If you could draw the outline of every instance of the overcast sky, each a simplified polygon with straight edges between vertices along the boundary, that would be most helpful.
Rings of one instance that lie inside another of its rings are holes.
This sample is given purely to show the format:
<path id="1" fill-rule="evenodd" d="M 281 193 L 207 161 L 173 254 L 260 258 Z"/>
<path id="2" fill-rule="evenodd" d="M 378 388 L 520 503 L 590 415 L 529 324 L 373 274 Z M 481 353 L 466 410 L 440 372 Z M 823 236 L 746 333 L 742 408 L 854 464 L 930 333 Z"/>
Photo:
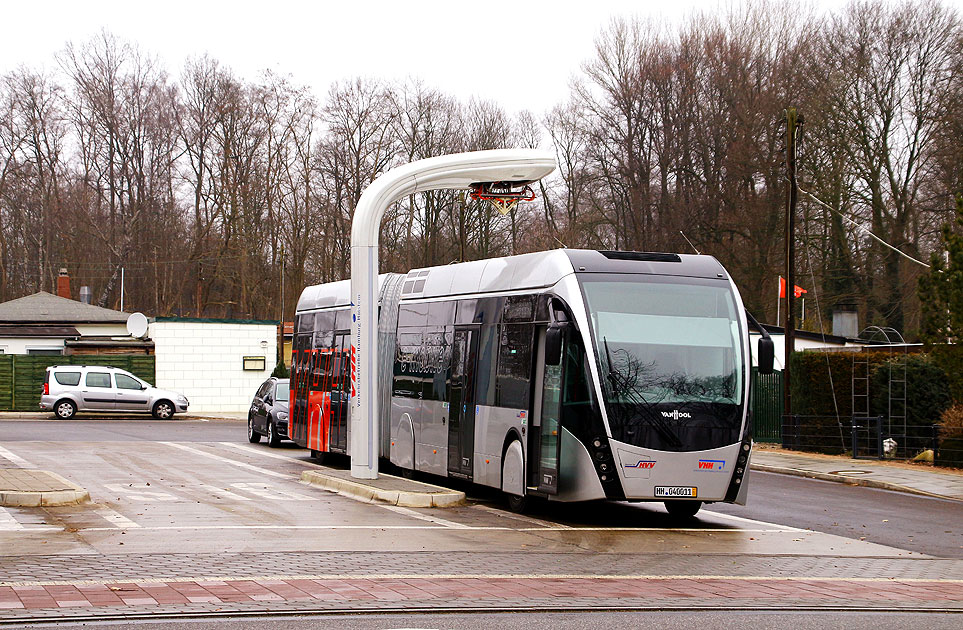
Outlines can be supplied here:
<path id="1" fill-rule="evenodd" d="M 695 11 L 722 11 L 734 3 L 727 0 L 672 0 L 652 2 L 626 0 L 550 1 L 540 0 L 424 1 L 341 0 L 337 2 L 249 1 L 167 0 L 162 2 L 78 0 L 22 0 L 2 8 L 5 26 L 0 37 L 0 73 L 21 65 L 56 68 L 55 56 L 68 40 L 81 44 L 103 28 L 161 57 L 175 78 L 187 57 L 206 53 L 250 80 L 265 68 L 292 75 L 296 83 L 309 85 L 322 98 L 331 82 L 360 75 L 395 80 L 416 77 L 465 101 L 474 95 L 493 100 L 512 112 L 528 109 L 539 115 L 566 98 L 571 77 L 593 53 L 593 40 L 614 16 L 640 15 L 677 23 Z M 815 0 L 820 10 L 836 8 L 847 3 L 843 0 Z M 960 7 L 963 0 L 947 0 L 950 5 Z"/>

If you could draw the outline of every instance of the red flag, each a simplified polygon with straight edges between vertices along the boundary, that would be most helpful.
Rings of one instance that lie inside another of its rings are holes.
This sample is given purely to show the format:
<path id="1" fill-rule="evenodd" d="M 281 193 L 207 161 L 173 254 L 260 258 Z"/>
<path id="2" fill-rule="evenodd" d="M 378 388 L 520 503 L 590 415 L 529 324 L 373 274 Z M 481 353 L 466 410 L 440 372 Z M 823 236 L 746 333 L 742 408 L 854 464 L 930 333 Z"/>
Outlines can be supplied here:
<path id="1" fill-rule="evenodd" d="M 779 276 L 779 298 L 786 298 L 786 283 L 785 279 L 781 276 Z M 794 285 L 794 298 L 800 298 L 802 294 L 809 292 L 798 285 Z"/>

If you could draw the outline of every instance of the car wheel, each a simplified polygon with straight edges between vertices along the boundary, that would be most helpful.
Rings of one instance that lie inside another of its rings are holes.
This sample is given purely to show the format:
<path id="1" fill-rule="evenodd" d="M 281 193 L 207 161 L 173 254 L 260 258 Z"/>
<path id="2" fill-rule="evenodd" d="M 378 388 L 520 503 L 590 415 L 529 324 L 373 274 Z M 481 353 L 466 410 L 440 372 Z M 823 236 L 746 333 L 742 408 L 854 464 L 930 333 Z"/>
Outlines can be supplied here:
<path id="1" fill-rule="evenodd" d="M 680 501 L 668 501 L 664 502 L 665 508 L 670 515 L 677 518 L 692 518 L 699 511 L 702 505 L 702 501 L 690 501 L 682 500 Z"/>
<path id="2" fill-rule="evenodd" d="M 269 419 L 267 426 L 267 439 L 268 445 L 272 447 L 276 447 L 280 444 L 281 440 L 278 436 L 276 432 L 276 428 L 274 422 Z"/>
<path id="3" fill-rule="evenodd" d="M 251 415 L 249 414 L 247 426 L 248 428 L 248 438 L 250 443 L 257 443 L 261 441 L 261 436 L 254 428 L 253 419 Z"/>
<path id="4" fill-rule="evenodd" d="M 155 418 L 165 420 L 171 418 L 174 412 L 174 408 L 172 403 L 166 400 L 160 400 L 153 407 L 152 413 Z"/>
<path id="5" fill-rule="evenodd" d="M 56 416 L 61 419 L 70 419 L 76 414 L 76 406 L 72 401 L 65 399 L 58 402 L 54 407 Z"/>

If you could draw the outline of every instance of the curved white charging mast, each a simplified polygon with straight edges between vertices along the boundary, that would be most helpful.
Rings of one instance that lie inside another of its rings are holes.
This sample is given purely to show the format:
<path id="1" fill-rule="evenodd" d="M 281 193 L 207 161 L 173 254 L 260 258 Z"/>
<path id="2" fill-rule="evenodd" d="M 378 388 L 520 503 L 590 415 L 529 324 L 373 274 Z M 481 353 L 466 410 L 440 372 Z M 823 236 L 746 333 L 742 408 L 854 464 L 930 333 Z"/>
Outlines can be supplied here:
<path id="1" fill-rule="evenodd" d="M 351 283 L 352 317 L 351 348 L 352 386 L 350 411 L 349 451 L 351 459 L 351 477 L 363 479 L 376 479 L 378 474 L 379 417 L 377 383 L 378 247 L 380 226 L 385 213 L 390 204 L 408 195 L 429 190 L 448 189 L 468 189 L 471 184 L 486 182 L 534 182 L 551 173 L 556 167 L 555 157 L 550 153 L 526 149 L 506 149 L 447 155 L 418 161 L 394 168 L 378 178 L 365 189 L 354 212 L 351 233 Z"/>

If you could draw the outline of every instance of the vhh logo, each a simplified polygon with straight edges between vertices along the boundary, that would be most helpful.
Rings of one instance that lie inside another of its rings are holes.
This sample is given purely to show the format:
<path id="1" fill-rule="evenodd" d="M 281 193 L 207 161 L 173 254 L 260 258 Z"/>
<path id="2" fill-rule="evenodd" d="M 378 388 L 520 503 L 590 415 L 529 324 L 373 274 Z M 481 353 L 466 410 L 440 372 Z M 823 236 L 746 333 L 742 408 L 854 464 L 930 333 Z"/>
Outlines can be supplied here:
<path id="1" fill-rule="evenodd" d="M 725 464 L 725 460 L 699 460 L 698 465 L 699 470 L 712 470 L 719 471 L 723 470 Z"/>
<path id="2" fill-rule="evenodd" d="M 680 418 L 691 418 L 691 415 L 687 412 L 681 412 L 676 409 L 671 412 L 663 411 L 661 413 L 663 417 L 667 418 L 671 418 L 677 420 Z"/>

